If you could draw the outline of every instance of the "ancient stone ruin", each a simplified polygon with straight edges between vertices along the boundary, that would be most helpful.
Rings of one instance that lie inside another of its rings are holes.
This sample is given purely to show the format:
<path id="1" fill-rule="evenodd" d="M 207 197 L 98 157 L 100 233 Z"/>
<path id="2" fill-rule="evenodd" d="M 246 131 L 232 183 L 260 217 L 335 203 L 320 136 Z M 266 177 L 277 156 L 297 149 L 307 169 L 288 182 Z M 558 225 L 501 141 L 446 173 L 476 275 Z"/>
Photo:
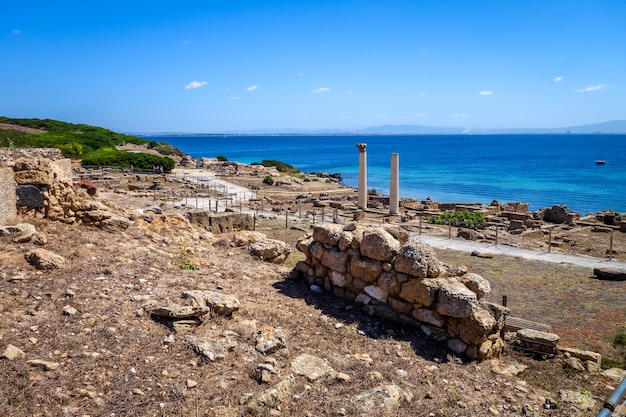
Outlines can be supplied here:
<path id="1" fill-rule="evenodd" d="M 34 149 L 3 150 L 0 155 L 0 182 L 3 198 L 0 203 L 0 224 L 16 214 L 71 224 L 90 224 L 106 230 L 125 230 L 130 223 L 128 219 L 116 214 L 104 204 L 91 198 L 86 190 L 73 184 L 71 169 L 71 160 L 62 157 L 59 149 Z"/>
<path id="2" fill-rule="evenodd" d="M 457 354 L 464 354 L 473 359 L 482 360 L 499 356 L 505 346 L 501 336 L 508 310 L 504 307 L 481 300 L 491 290 L 488 281 L 477 274 L 467 272 L 465 267 L 456 268 L 439 261 L 431 247 L 419 242 L 408 242 L 408 234 L 400 227 L 357 227 L 355 223 L 347 225 L 321 224 L 313 226 L 313 231 L 298 242 L 297 248 L 306 255 L 306 260 L 297 264 L 296 271 L 312 285 L 317 285 L 348 301 L 360 304 L 372 315 L 414 326 L 441 341 L 446 341 L 448 347 Z"/>

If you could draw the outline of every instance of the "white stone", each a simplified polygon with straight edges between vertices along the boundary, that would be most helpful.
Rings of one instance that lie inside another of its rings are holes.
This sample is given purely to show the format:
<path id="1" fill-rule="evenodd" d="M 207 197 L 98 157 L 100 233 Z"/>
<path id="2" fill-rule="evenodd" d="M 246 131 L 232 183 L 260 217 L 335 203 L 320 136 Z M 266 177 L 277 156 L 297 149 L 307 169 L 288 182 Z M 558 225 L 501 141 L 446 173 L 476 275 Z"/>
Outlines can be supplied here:
<path id="1" fill-rule="evenodd" d="M 388 292 L 381 288 L 376 286 L 370 286 L 365 286 L 364 290 L 368 295 L 377 300 L 384 303 L 387 301 L 388 296 Z"/>

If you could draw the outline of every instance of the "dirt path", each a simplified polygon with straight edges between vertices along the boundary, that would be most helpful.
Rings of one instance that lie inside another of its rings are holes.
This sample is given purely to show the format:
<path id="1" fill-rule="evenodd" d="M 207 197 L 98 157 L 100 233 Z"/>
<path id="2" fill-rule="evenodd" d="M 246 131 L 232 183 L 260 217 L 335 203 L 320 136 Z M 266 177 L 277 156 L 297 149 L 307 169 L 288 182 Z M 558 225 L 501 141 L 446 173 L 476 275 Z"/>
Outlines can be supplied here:
<path id="1" fill-rule="evenodd" d="M 487 244 L 478 242 L 454 239 L 448 239 L 444 237 L 430 236 L 413 236 L 414 239 L 420 240 L 435 248 L 455 250 L 470 253 L 476 251 L 496 255 L 501 255 L 519 257 L 526 259 L 558 263 L 567 263 L 590 268 L 608 268 L 622 271 L 626 271 L 626 263 L 607 259 L 597 258 L 578 255 L 571 255 L 550 251 L 552 252 L 525 249 L 502 245 Z"/>

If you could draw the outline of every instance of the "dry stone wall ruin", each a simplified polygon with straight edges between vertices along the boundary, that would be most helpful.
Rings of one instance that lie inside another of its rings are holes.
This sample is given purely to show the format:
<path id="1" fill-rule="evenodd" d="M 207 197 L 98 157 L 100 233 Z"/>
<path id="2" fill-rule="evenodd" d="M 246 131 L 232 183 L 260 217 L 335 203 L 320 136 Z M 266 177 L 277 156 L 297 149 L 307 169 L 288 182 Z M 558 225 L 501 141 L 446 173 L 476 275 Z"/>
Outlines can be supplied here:
<path id="1" fill-rule="evenodd" d="M 489 282 L 477 274 L 469 273 L 465 267 L 455 268 L 440 261 L 431 247 L 419 242 L 410 242 L 407 232 L 398 227 L 357 227 L 355 223 L 347 225 L 323 224 L 313 226 L 312 233 L 298 241 L 297 248 L 306 255 L 306 260 L 297 264 L 296 271 L 310 283 L 322 287 L 336 296 L 362 305 L 370 314 L 420 328 L 425 333 L 447 343 L 448 347 L 457 354 L 464 354 L 473 359 L 482 360 L 499 356 L 505 346 L 501 335 L 509 309 L 484 301 L 483 297 L 490 291 Z"/>
<path id="2" fill-rule="evenodd" d="M 0 183 L 3 195 L 0 201 L 0 224 L 4 224 L 9 218 L 18 214 L 71 224 L 89 224 L 108 230 L 125 230 L 130 223 L 127 218 L 117 215 L 111 208 L 100 202 L 89 197 L 85 190 L 75 186 L 72 179 L 71 161 L 63 157 L 58 149 L 40 148 L 42 149 L 7 149 L 0 151 Z"/>

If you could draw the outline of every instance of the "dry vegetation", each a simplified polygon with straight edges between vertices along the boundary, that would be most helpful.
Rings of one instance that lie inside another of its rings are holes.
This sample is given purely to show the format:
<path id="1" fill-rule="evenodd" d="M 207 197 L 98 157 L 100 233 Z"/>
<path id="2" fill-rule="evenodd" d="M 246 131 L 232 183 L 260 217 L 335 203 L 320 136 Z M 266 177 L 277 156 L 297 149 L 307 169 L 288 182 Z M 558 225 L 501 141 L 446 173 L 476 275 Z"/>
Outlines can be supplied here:
<path id="1" fill-rule="evenodd" d="M 25 360 L 0 360 L 0 416 L 238 416 L 253 413 L 248 407 L 250 398 L 276 386 L 291 374 L 290 362 L 303 352 L 323 359 L 348 378 L 327 377 L 311 382 L 297 375 L 289 395 L 260 414 L 282 416 L 359 415 L 353 404 L 363 392 L 387 384 L 394 384 L 413 395 L 390 416 L 483 416 L 494 415 L 576 416 L 572 405 L 559 401 L 558 390 L 568 389 L 598 400 L 598 407 L 616 383 L 600 375 L 565 371 L 561 360 L 543 360 L 509 352 L 498 364 L 524 363 L 529 369 L 514 378 L 493 373 L 494 362 L 470 363 L 449 354 L 445 347 L 424 336 L 419 330 L 404 328 L 368 316 L 326 293 L 313 293 L 303 281 L 290 278 L 291 267 L 303 256 L 294 250 L 286 265 L 276 266 L 252 259 L 245 249 L 229 246 L 230 235 L 212 236 L 172 217 L 135 213 L 135 220 L 125 233 L 111 233 L 92 228 L 26 219 L 47 236 L 46 249 L 66 257 L 69 265 L 64 270 L 38 271 L 26 263 L 23 254 L 34 247 L 33 243 L 15 244 L 8 238 L 0 238 L 0 351 L 10 343 L 26 352 Z M 607 282 L 590 279 L 590 271 L 581 268 L 509 258 L 480 259 L 456 252 L 438 251 L 443 261 L 466 265 L 492 282 L 494 302 L 507 293 L 512 311 L 518 316 L 551 324 L 569 345 L 598 351 L 617 360 L 620 353 L 611 347 L 610 334 L 625 321 L 624 282 Z M 147 299 L 166 304 L 188 289 L 205 289 L 238 296 L 242 308 L 230 318 L 214 317 L 204 319 L 195 330 L 196 335 L 220 337 L 229 331 L 238 345 L 220 361 L 206 362 L 187 346 L 183 336 L 147 314 Z M 282 329 L 288 338 L 287 348 L 270 355 L 277 372 L 269 383 L 259 382 L 258 365 L 268 359 L 254 349 L 254 332 L 264 326 Z M 306 221 L 285 230 L 283 218 L 259 220 L 257 230 L 294 245 L 308 227 Z M 25 362 L 36 358 L 59 364 L 58 369 L 43 369 Z M 76 315 L 63 314 L 67 304 L 79 310 Z M 198 270 L 183 270 L 185 260 L 198 266 Z M 553 398 L 557 408 L 545 409 L 546 398 Z M 371 360 L 356 360 L 352 354 L 367 354 Z M 155 203 L 149 199 L 134 201 L 136 206 Z M 581 411 L 578 415 L 595 415 L 596 411 Z"/>

